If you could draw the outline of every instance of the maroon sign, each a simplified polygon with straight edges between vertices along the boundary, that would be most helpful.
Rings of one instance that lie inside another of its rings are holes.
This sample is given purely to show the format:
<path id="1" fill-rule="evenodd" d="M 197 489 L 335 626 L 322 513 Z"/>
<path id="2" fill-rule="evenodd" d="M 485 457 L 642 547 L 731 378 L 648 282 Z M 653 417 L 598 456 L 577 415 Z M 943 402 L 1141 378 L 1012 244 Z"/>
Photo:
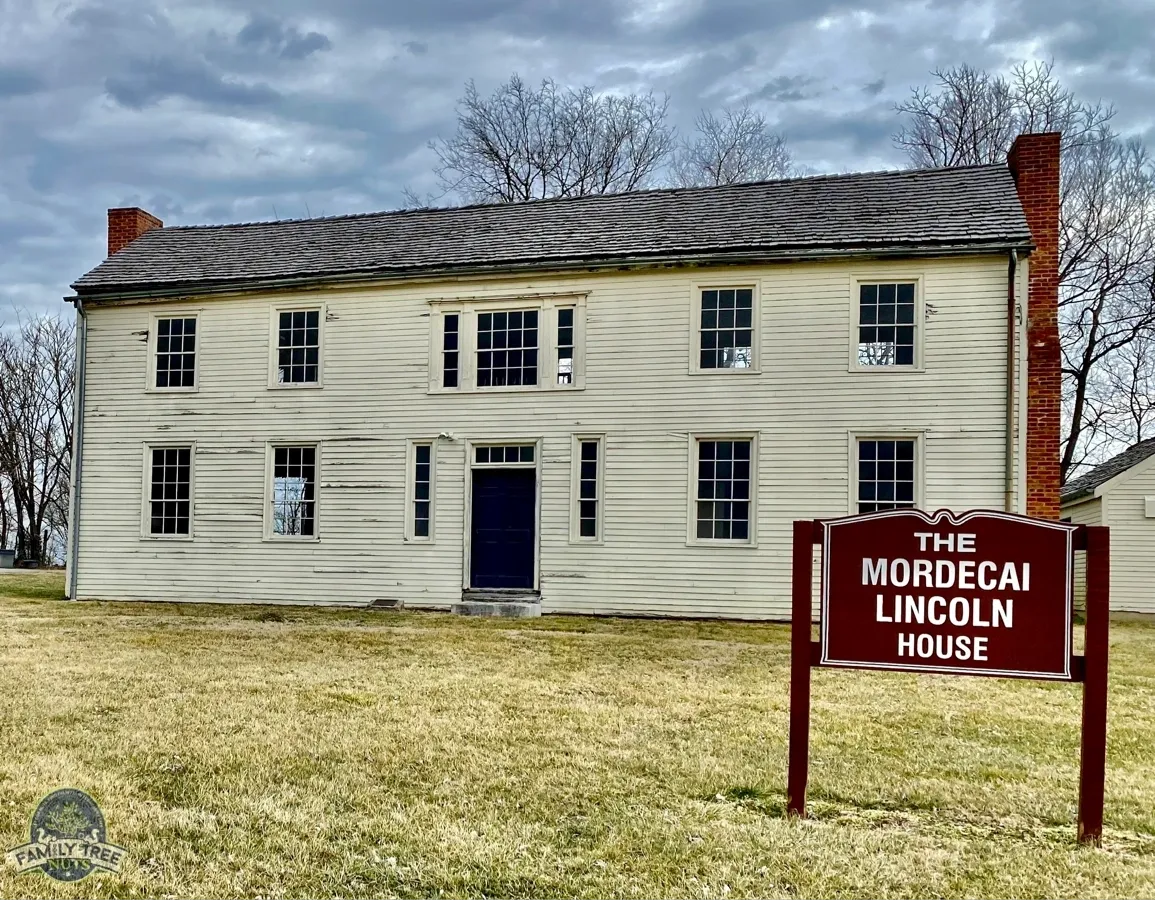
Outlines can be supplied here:
<path id="1" fill-rule="evenodd" d="M 931 515 L 918 510 L 895 510 L 823 522 L 820 664 L 828 666 L 1071 680 L 1073 526 L 997 512 L 971 511 L 957 516 L 943 509 Z"/>

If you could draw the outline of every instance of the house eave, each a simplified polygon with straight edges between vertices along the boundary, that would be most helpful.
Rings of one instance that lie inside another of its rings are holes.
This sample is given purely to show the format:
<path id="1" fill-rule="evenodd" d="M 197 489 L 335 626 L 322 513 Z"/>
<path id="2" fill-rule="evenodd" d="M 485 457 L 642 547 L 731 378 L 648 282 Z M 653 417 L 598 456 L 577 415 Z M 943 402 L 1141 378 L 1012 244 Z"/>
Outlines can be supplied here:
<path id="1" fill-rule="evenodd" d="M 114 288 L 86 288 L 78 282 L 71 286 L 77 294 L 62 298 L 67 302 L 75 302 L 78 297 L 89 303 L 197 297 L 213 294 L 239 294 L 414 281 L 541 273 L 568 274 L 616 270 L 639 270 L 661 268 L 687 268 L 852 259 L 930 258 L 996 255 L 1013 250 L 1028 253 L 1035 248 L 1030 241 L 1000 241 L 957 245 L 903 245 L 863 248 L 784 248 L 772 250 L 741 250 L 686 254 L 638 255 L 618 258 L 516 261 L 480 265 L 382 269 L 341 273 L 322 273 L 266 278 L 150 283 L 146 282 Z"/>

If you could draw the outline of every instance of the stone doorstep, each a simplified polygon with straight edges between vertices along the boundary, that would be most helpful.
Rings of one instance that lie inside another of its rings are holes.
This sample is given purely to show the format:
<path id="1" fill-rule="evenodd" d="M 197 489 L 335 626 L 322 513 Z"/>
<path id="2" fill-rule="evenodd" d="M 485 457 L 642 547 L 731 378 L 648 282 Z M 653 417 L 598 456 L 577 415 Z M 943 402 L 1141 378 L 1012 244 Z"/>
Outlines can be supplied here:
<path id="1" fill-rule="evenodd" d="M 541 605 L 537 602 L 496 602 L 462 601 L 451 606 L 451 611 L 456 614 L 469 616 L 516 617 L 541 617 Z"/>
<path id="2" fill-rule="evenodd" d="M 535 591 L 513 590 L 477 590 L 472 589 L 463 591 L 461 601 L 452 605 L 452 612 L 463 615 L 509 617 L 539 617 L 541 613 L 540 594 Z"/>

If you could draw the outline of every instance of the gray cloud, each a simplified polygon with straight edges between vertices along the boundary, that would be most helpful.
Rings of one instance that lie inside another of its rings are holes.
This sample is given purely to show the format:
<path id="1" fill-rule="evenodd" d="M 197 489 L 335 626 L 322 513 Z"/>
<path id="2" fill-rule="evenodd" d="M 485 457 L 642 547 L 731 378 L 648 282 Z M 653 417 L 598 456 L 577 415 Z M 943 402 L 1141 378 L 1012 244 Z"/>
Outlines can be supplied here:
<path id="1" fill-rule="evenodd" d="M 253 16 L 237 35 L 237 43 L 243 46 L 258 47 L 285 59 L 302 59 L 318 51 L 330 49 L 332 45 L 327 35 L 316 31 L 302 32 L 294 26 L 289 25 L 271 16 L 259 14 Z"/>
<path id="2" fill-rule="evenodd" d="M 43 87 L 44 83 L 42 78 L 34 72 L 24 70 L 12 67 L 0 66 L 0 98 L 30 94 L 35 93 Z"/>
<path id="3" fill-rule="evenodd" d="M 1155 140 L 1155 49 L 1155 5 L 1145 0 L 1024 0 L 964 5 L 951 0 L 433 0 L 401 3 L 359 0 L 184 0 L 179 6 L 155 0 L 28 0 L 5 8 L 5 35 L 0 35 L 0 303 L 57 307 L 68 283 L 103 257 L 106 207 L 141 204 L 171 224 L 251 220 L 324 213 L 356 212 L 397 206 L 406 185 L 421 193 L 434 187 L 427 141 L 452 130 L 455 102 L 470 77 L 487 93 L 515 70 L 532 83 L 546 77 L 611 91 L 652 91 L 669 94 L 671 122 L 685 132 L 701 109 L 750 102 L 787 135 L 799 162 L 820 171 L 873 169 L 904 164 L 890 137 L 898 126 L 893 106 L 936 67 L 966 63 L 1004 69 L 1026 53 L 1056 60 L 1056 70 L 1082 97 L 1115 102 L 1121 127 Z"/>
<path id="4" fill-rule="evenodd" d="M 806 76 L 793 76 L 781 75 L 770 80 L 758 90 L 750 95 L 750 100 L 763 100 L 779 103 L 787 103 L 806 99 L 812 95 L 803 89 L 817 81 L 814 77 Z"/>
<path id="5" fill-rule="evenodd" d="M 260 106 L 276 102 L 280 97 L 277 91 L 263 83 L 248 84 L 228 79 L 201 62 L 154 57 L 150 59 L 130 61 L 124 73 L 105 79 L 106 93 L 123 106 L 139 109 L 155 104 L 168 97 L 179 96 L 209 104 Z"/>

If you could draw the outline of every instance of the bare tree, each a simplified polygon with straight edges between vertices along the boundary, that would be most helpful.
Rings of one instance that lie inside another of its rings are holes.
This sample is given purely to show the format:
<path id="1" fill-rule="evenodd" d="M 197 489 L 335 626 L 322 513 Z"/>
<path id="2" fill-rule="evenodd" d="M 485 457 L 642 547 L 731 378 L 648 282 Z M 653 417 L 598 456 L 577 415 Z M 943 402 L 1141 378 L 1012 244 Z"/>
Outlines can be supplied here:
<path id="1" fill-rule="evenodd" d="M 1100 140 L 1115 111 L 1107 105 L 1082 103 L 1059 83 L 1053 72 L 1053 63 L 1021 63 L 1014 68 L 1009 77 L 994 75 L 967 65 L 932 72 L 936 86 L 914 88 L 910 99 L 895 108 L 906 120 L 894 137 L 895 144 L 906 152 L 913 166 L 929 168 L 1002 163 L 1018 134 L 1062 131 L 1064 151 Z"/>
<path id="2" fill-rule="evenodd" d="M 1151 343 L 1155 330 L 1155 167 L 1141 143 L 1107 137 L 1074 149 L 1066 155 L 1060 210 L 1060 343 L 1062 351 L 1067 432 L 1062 445 L 1061 468 L 1062 476 L 1119 448 L 1116 440 L 1136 441 L 1144 437 L 1150 422 L 1144 414 L 1136 419 L 1128 409 L 1136 413 L 1150 362 Z M 1140 426 L 1136 431 L 1121 426 L 1129 419 Z"/>
<path id="3" fill-rule="evenodd" d="M 512 202 L 551 197 L 566 197 L 625 192 L 647 186 L 669 157 L 673 144 L 673 134 L 666 122 L 668 100 L 650 94 L 617 96 L 596 93 L 591 87 L 564 90 L 551 80 L 544 80 L 538 90 L 528 86 L 515 74 L 489 97 L 482 97 L 472 81 L 467 84 L 465 96 L 458 102 L 458 129 L 451 138 L 430 143 L 438 159 L 435 169 L 443 194 L 457 194 L 473 202 Z M 409 193 L 410 205 L 418 201 Z"/>
<path id="4" fill-rule="evenodd" d="M 0 333 L 0 472 L 11 499 L 12 519 L 16 529 L 16 549 L 18 558 L 43 561 L 47 535 L 63 535 L 67 521 L 69 468 L 71 457 L 74 338 L 71 324 L 49 315 L 24 320 L 16 331 Z"/>
<path id="5" fill-rule="evenodd" d="M 1150 339 L 1155 330 L 1155 170 L 1142 143 L 1122 140 L 1109 126 L 1114 111 L 1106 105 L 1082 103 L 1055 78 L 1052 64 L 1018 65 L 1007 78 L 964 66 L 935 72 L 936 87 L 915 89 L 910 100 L 896 107 L 907 119 L 894 139 L 917 168 L 1002 163 L 1018 134 L 1055 130 L 1063 132 L 1060 210 L 1059 308 L 1065 421 L 1060 463 L 1062 479 L 1117 449 L 1120 442 L 1140 439 L 1155 423 L 1146 412 L 1137 418 L 1126 409 L 1141 401 L 1142 379 L 1150 363 Z"/>
<path id="6" fill-rule="evenodd" d="M 720 115 L 704 109 L 696 119 L 696 134 L 694 138 L 683 140 L 674 158 L 674 175 L 678 184 L 685 187 L 724 185 L 789 177 L 794 171 L 793 160 L 784 135 L 771 130 L 764 116 L 745 106 L 740 108 L 724 108 Z"/>

